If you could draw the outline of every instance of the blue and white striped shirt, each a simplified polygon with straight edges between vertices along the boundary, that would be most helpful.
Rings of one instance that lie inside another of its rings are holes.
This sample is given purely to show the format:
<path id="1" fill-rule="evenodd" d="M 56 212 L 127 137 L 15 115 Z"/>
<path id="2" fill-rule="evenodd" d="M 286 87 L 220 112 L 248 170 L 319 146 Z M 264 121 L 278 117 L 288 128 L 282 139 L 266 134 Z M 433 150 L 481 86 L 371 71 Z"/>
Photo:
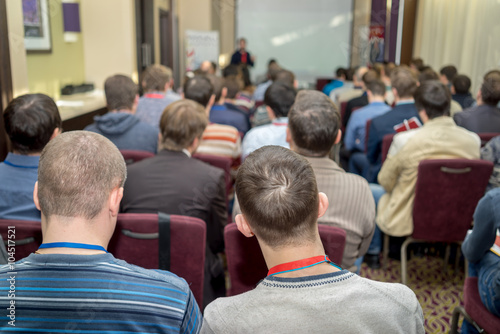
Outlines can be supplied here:
<path id="1" fill-rule="evenodd" d="M 169 272 L 145 269 L 114 258 L 112 254 L 88 255 L 46 254 L 32 254 L 26 258 L 15 263 L 12 268 L 8 265 L 0 266 L 0 309 L 4 310 L 0 317 L 0 332 L 39 333 L 65 333 L 69 332 L 88 333 L 111 333 L 115 334 L 136 333 L 198 333 L 202 323 L 202 316 L 192 293 L 184 280 Z M 11 305 L 15 306 L 14 313 Z"/>

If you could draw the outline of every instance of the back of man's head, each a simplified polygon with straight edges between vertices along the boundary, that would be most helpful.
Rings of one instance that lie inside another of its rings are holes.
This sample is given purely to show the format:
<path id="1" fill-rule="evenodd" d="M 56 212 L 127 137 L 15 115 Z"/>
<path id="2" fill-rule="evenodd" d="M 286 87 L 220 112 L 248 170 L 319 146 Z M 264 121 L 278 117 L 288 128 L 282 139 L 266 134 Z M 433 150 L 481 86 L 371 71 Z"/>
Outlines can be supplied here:
<path id="1" fill-rule="evenodd" d="M 424 67 L 425 64 L 424 63 L 423 59 L 419 58 L 415 58 L 410 61 L 410 65 L 413 65 L 414 68 L 420 71 L 420 69 Z"/>
<path id="2" fill-rule="evenodd" d="M 384 82 L 379 79 L 378 79 L 370 81 L 366 85 L 367 91 L 372 92 L 370 93 L 374 96 L 380 97 L 384 97 L 384 96 L 386 92 L 386 88 Z"/>
<path id="3" fill-rule="evenodd" d="M 340 67 L 338 68 L 337 68 L 335 73 L 337 78 L 341 79 L 346 80 L 347 76 L 347 69 Z"/>
<path id="4" fill-rule="evenodd" d="M 363 85 L 364 83 L 365 87 L 371 82 L 379 79 L 380 77 L 380 75 L 374 70 L 368 70 L 362 77 Z"/>
<path id="5" fill-rule="evenodd" d="M 61 128 L 62 124 L 61 118 L 56 104 L 51 98 L 43 94 L 27 94 L 18 97 L 11 101 L 5 110 L 3 115 L 6 132 L 10 139 L 12 145 L 12 149 L 17 153 L 25 155 L 40 153 L 51 138 L 55 129 Z"/>
<path id="6" fill-rule="evenodd" d="M 384 73 L 386 77 L 390 78 L 393 71 L 396 67 L 396 65 L 395 64 L 391 62 L 391 63 L 384 64 Z"/>
<path id="7" fill-rule="evenodd" d="M 289 121 L 288 125 L 294 146 L 294 150 L 302 155 L 314 157 L 322 157 L 327 155 L 335 143 L 341 124 L 340 115 L 334 103 L 324 94 L 318 91 L 304 90 L 298 93 L 296 97 L 295 102 L 289 113 Z"/>
<path id="8" fill-rule="evenodd" d="M 224 79 L 218 76 L 214 75 L 206 75 L 209 80 L 213 88 L 213 94 L 215 94 L 215 102 L 219 102 L 221 99 L 222 95 L 222 91 L 224 87 Z"/>
<path id="9" fill-rule="evenodd" d="M 264 98 L 264 103 L 272 109 L 274 113 L 277 118 L 282 117 L 287 117 L 291 107 L 295 101 L 296 91 L 294 87 L 280 82 L 275 82 L 267 88 Z"/>
<path id="10" fill-rule="evenodd" d="M 214 92 L 213 87 L 210 81 L 207 77 L 203 76 L 195 76 L 195 77 L 188 79 L 185 83 L 183 88 L 184 96 L 187 99 L 195 101 L 201 104 L 201 105 L 205 107 L 209 104 L 210 99 Z"/>
<path id="11" fill-rule="evenodd" d="M 241 79 L 239 77 L 235 76 L 229 76 L 225 78 L 224 77 L 224 82 L 223 86 L 227 89 L 227 93 L 226 97 L 229 99 L 233 99 L 236 98 L 237 94 L 241 91 L 243 87 L 243 83 Z"/>
<path id="12" fill-rule="evenodd" d="M 283 69 L 276 74 L 274 82 L 278 82 L 286 84 L 293 87 L 295 83 L 295 77 L 294 73 L 288 70 L 285 70 Z"/>
<path id="13" fill-rule="evenodd" d="M 49 142 L 41 154 L 38 172 L 38 196 L 42 215 L 48 219 L 52 216 L 82 218 L 90 220 L 97 216 L 104 206 L 112 190 L 118 187 L 123 187 L 126 177 L 126 166 L 122 155 L 113 143 L 101 135 L 86 131 L 72 131 L 61 134 Z"/>
<path id="14" fill-rule="evenodd" d="M 239 66 L 234 64 L 231 64 L 229 65 L 223 69 L 222 74 L 224 78 L 226 78 L 230 76 L 241 76 L 241 70 Z"/>
<path id="15" fill-rule="evenodd" d="M 239 168 L 236 180 L 236 192 L 242 213 L 248 223 L 259 240 L 274 249 L 286 246 L 300 246 L 314 241 L 317 228 L 318 206 L 318 191 L 314 171 L 308 162 L 304 158 L 288 149 L 277 146 L 265 146 L 251 153 Z"/>
<path id="16" fill-rule="evenodd" d="M 422 83 L 426 81 L 439 80 L 439 76 L 432 68 L 427 66 L 420 71 L 418 79 L 419 83 Z"/>
<path id="17" fill-rule="evenodd" d="M 164 92 L 166 88 L 166 85 L 170 83 L 172 79 L 172 70 L 169 68 L 158 64 L 154 64 L 147 68 L 144 72 L 142 82 L 144 91 L 149 92 L 155 91 Z"/>
<path id="18" fill-rule="evenodd" d="M 450 109 L 451 95 L 448 88 L 438 80 L 433 81 L 428 81 L 421 83 L 421 84 L 416 91 L 414 96 L 415 100 L 415 105 L 418 111 L 424 110 L 430 120 L 431 119 L 442 116 L 450 116 Z"/>
<path id="19" fill-rule="evenodd" d="M 187 148 L 193 143 L 196 138 L 200 139 L 208 123 L 208 117 L 202 105 L 194 101 L 188 100 L 179 100 L 169 105 L 164 111 L 160 120 L 161 148 L 175 151 L 180 151 Z"/>
<path id="20" fill-rule="evenodd" d="M 442 76 L 446 77 L 446 78 L 448 82 L 452 82 L 453 78 L 457 75 L 458 72 L 456 67 L 452 65 L 447 65 L 449 66 L 443 66 L 445 67 L 441 68 L 440 73 Z"/>
<path id="21" fill-rule="evenodd" d="M 360 84 L 362 81 L 363 76 L 368 70 L 368 68 L 363 66 L 360 66 L 355 69 L 353 80 Z"/>
<path id="22" fill-rule="evenodd" d="M 398 94 L 399 98 L 409 98 L 413 97 L 413 95 L 417 88 L 417 81 L 415 76 L 413 72 L 408 68 L 402 67 L 398 67 L 393 70 L 391 74 L 391 84 Z"/>
<path id="23" fill-rule="evenodd" d="M 283 69 L 277 64 L 279 63 L 273 63 L 269 65 L 267 75 L 270 80 L 275 81 L 277 74 Z"/>
<path id="24" fill-rule="evenodd" d="M 488 105 L 495 106 L 500 102 L 500 74 L 492 73 L 485 78 L 481 87 L 481 97 L 483 102 Z"/>
<path id="25" fill-rule="evenodd" d="M 453 80 L 453 86 L 456 94 L 468 94 L 471 86 L 471 81 L 469 77 L 465 75 L 457 75 Z"/>
<path id="26" fill-rule="evenodd" d="M 133 110 L 134 102 L 138 92 L 138 86 L 134 83 L 130 77 L 123 75 L 115 75 L 106 79 L 104 86 L 105 93 L 108 109 L 112 111 L 115 110 Z"/>

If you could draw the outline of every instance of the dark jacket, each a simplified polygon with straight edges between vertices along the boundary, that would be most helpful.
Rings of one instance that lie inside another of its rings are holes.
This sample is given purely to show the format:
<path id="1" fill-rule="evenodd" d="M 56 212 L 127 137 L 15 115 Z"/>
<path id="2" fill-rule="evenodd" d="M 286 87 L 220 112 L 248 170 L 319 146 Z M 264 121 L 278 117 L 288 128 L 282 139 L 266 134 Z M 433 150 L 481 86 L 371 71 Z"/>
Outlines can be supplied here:
<path id="1" fill-rule="evenodd" d="M 454 115 L 454 119 L 457 125 L 461 126 L 470 131 L 478 133 L 483 133 L 494 132 L 500 133 L 500 109 L 495 106 L 487 105 L 480 105 L 468 109 L 458 113 Z"/>

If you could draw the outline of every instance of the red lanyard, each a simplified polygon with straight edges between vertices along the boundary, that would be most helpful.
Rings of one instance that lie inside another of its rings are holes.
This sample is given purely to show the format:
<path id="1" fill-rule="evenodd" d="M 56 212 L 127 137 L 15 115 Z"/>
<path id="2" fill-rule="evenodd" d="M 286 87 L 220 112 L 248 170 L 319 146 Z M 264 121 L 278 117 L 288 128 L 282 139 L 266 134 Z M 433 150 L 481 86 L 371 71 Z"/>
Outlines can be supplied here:
<path id="1" fill-rule="evenodd" d="M 163 99 L 165 96 L 163 94 L 147 93 L 149 94 L 144 94 L 144 97 L 148 98 L 159 99 Z"/>
<path id="2" fill-rule="evenodd" d="M 280 264 L 271 268 L 268 272 L 268 276 L 270 276 L 303 269 L 317 265 L 325 262 L 330 264 L 336 267 L 341 270 L 343 270 L 335 264 L 325 255 L 320 255 L 322 256 L 317 256 L 299 260 L 286 263 Z"/>

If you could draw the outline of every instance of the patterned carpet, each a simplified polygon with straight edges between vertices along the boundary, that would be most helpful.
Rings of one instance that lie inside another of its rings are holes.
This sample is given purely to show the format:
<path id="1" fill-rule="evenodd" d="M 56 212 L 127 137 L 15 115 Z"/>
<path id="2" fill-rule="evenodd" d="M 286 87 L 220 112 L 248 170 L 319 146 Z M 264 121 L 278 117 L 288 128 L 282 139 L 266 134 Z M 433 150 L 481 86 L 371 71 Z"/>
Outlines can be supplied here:
<path id="1" fill-rule="evenodd" d="M 425 256 L 420 258 L 416 257 L 412 257 L 408 263 L 408 285 L 415 293 L 422 307 L 425 320 L 425 328 L 427 333 L 448 333 L 450 328 L 452 312 L 455 306 L 461 305 L 463 294 L 464 272 L 463 267 L 455 274 L 454 266 L 448 265 L 447 270 L 443 270 L 443 259 L 436 256 Z M 387 271 L 380 269 L 374 270 L 369 268 L 363 263 L 360 274 L 360 276 L 383 282 L 401 282 L 401 268 L 400 261 L 389 259 L 389 263 Z"/>

